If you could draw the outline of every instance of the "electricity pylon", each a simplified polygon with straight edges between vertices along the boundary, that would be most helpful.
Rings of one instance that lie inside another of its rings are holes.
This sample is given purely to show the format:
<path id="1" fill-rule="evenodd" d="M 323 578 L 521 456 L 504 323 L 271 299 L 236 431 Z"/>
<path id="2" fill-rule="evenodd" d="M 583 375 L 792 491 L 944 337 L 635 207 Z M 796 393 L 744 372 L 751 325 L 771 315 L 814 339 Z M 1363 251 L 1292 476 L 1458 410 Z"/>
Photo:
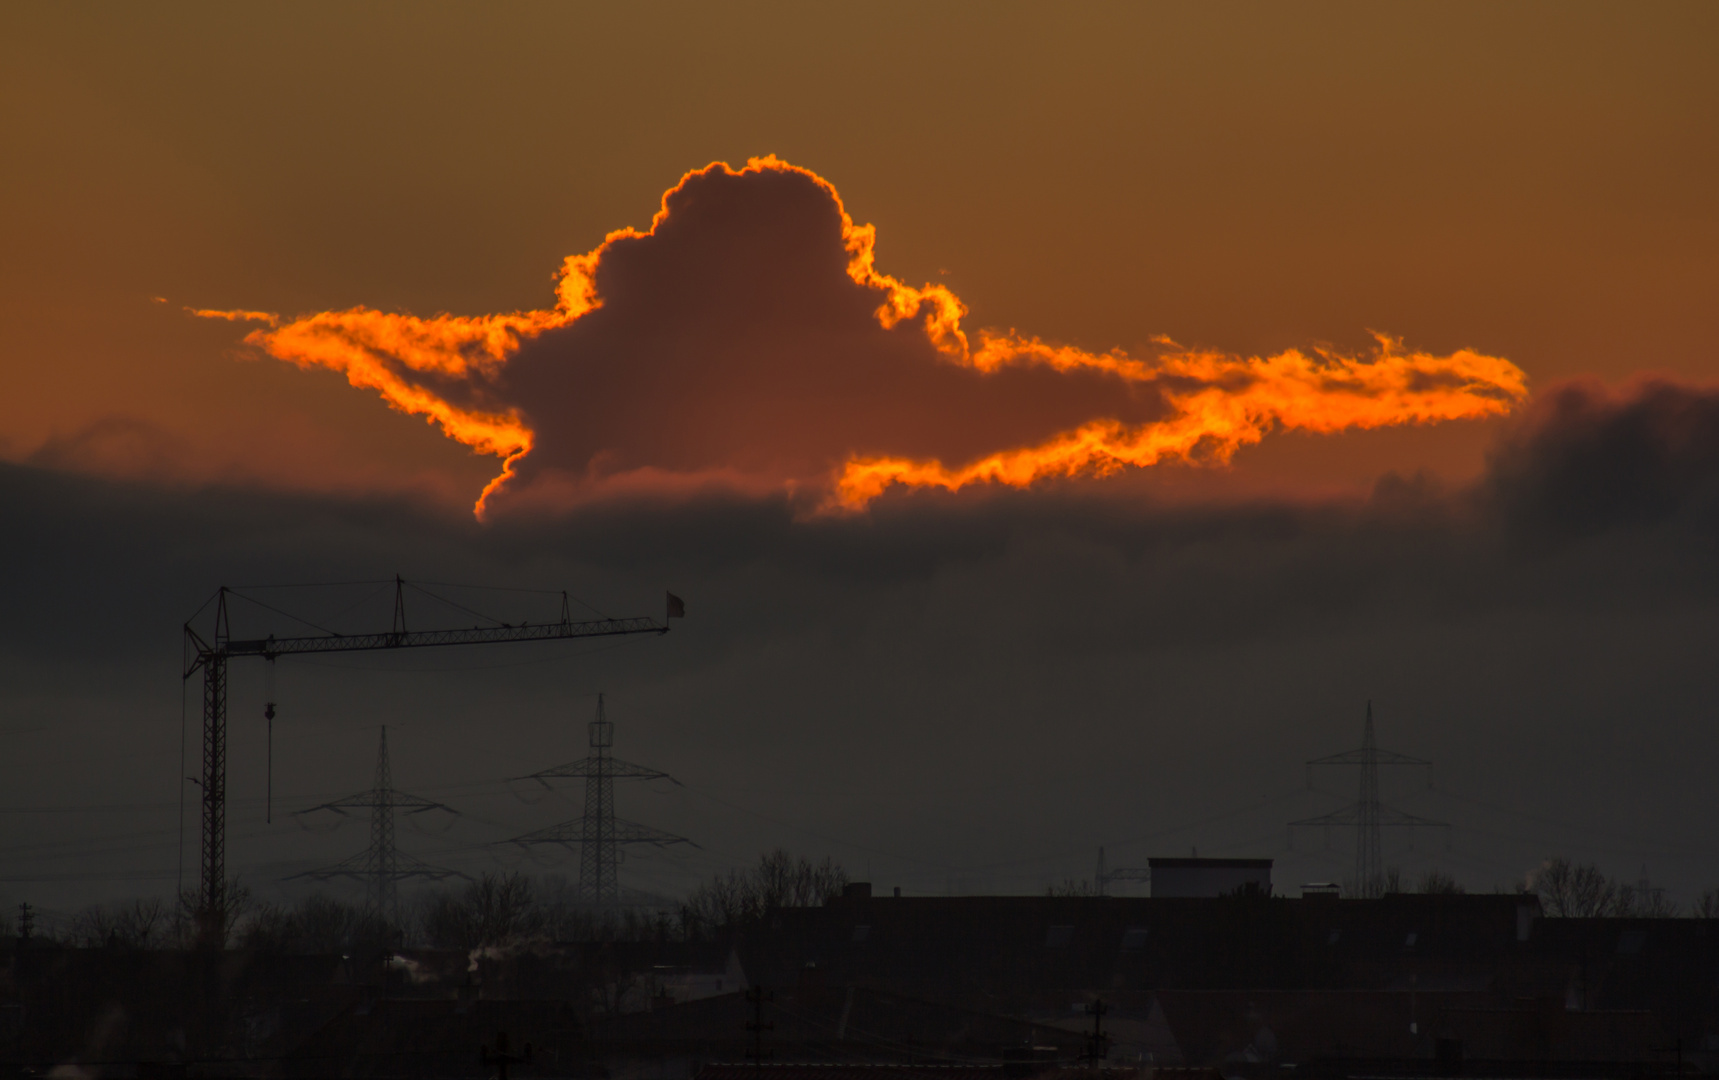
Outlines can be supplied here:
<path id="1" fill-rule="evenodd" d="M 1421 817 L 1386 807 L 1380 802 L 1378 784 L 1378 765 L 1412 765 L 1426 768 L 1430 787 L 1432 762 L 1377 748 L 1371 701 L 1367 705 L 1362 744 L 1359 749 L 1308 761 L 1308 783 L 1311 788 L 1313 766 L 1358 765 L 1360 769 L 1359 793 L 1356 802 L 1326 815 L 1289 823 L 1293 840 L 1293 829 L 1305 827 L 1352 827 L 1357 832 L 1354 871 L 1357 895 L 1363 898 L 1377 898 L 1383 894 L 1385 884 L 1381 856 L 1381 828 L 1450 828 L 1448 823 Z"/>
<path id="2" fill-rule="evenodd" d="M 504 841 L 521 845 L 556 844 L 581 847 L 580 872 L 577 895 L 579 902 L 597 907 L 613 907 L 621 903 L 618 870 L 622 845 L 647 844 L 661 847 L 679 843 L 695 844 L 686 838 L 615 817 L 613 781 L 665 779 L 678 784 L 671 775 L 612 757 L 613 723 L 606 719 L 604 695 L 599 693 L 596 718 L 588 727 L 591 756 L 514 780 L 535 780 L 547 787 L 552 779 L 584 779 L 585 785 L 583 816 Z"/>
<path id="3" fill-rule="evenodd" d="M 345 816 L 348 810 L 368 808 L 371 812 L 371 841 L 368 849 L 332 866 L 289 876 L 322 881 L 344 876 L 366 882 L 368 907 L 386 925 L 399 927 L 398 881 L 410 878 L 437 880 L 468 877 L 457 871 L 436 867 L 399 852 L 395 844 L 395 811 L 417 814 L 435 810 L 457 813 L 448 806 L 392 789 L 390 760 L 384 724 L 381 731 L 377 765 L 372 789 L 298 812 L 300 816 L 326 810 Z"/>

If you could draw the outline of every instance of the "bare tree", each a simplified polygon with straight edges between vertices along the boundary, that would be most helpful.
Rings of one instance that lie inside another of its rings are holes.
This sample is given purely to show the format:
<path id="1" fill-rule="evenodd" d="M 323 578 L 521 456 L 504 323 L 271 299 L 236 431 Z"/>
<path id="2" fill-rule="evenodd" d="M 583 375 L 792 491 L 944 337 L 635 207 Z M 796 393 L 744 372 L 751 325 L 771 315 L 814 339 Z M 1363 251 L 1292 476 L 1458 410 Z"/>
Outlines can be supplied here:
<path id="1" fill-rule="evenodd" d="M 1467 891 L 1455 878 L 1436 869 L 1431 869 L 1422 874 L 1417 884 L 1417 891 L 1424 894 L 1441 895 L 1456 895 L 1463 894 Z"/>
<path id="2" fill-rule="evenodd" d="M 780 847 L 761 857 L 760 863 L 754 874 L 760 903 L 765 910 L 821 905 L 828 898 L 839 895 L 848 880 L 846 873 L 826 857 L 820 864 L 803 857 L 791 855 Z"/>
<path id="3" fill-rule="evenodd" d="M 72 917 L 67 932 L 67 940 L 76 947 L 97 947 L 107 944 L 111 928 L 111 916 L 103 905 L 93 905 L 79 911 Z"/>
<path id="4" fill-rule="evenodd" d="M 264 952 L 300 952 L 299 928 L 290 907 L 264 902 L 255 906 L 236 935 L 236 942 L 239 948 Z"/>
<path id="5" fill-rule="evenodd" d="M 818 863 L 778 848 L 764 854 L 756 868 L 719 874 L 693 891 L 681 905 L 680 917 L 683 933 L 690 938 L 699 938 L 761 920 L 780 908 L 814 906 L 840 894 L 848 882 L 847 872 L 827 857 Z"/>
<path id="6" fill-rule="evenodd" d="M 391 929 L 370 910 L 316 893 L 290 906 L 259 904 L 254 908 L 236 934 L 238 945 L 243 948 L 265 951 L 312 954 L 335 954 L 369 951 L 395 939 Z"/>
<path id="7" fill-rule="evenodd" d="M 1563 856 L 1547 859 L 1531 876 L 1531 888 L 1540 896 L 1546 915 L 1554 917 L 1621 917 L 1636 914 L 1638 907 L 1637 890 L 1632 886 L 1609 877 L 1592 864 L 1575 864 Z"/>
<path id="8" fill-rule="evenodd" d="M 191 944 L 201 936 L 200 918 L 201 898 L 197 890 L 184 890 L 179 895 L 171 919 L 171 936 L 174 942 L 182 946 Z M 229 879 L 224 894 L 226 908 L 222 922 L 230 941 L 242 925 L 245 915 L 251 910 L 253 899 L 251 890 L 236 879 Z"/>
<path id="9" fill-rule="evenodd" d="M 1637 889 L 1632 907 L 1628 914 L 1643 918 L 1674 918 L 1680 913 L 1679 905 L 1669 897 L 1665 889 L 1656 887 L 1643 891 Z"/>
<path id="10" fill-rule="evenodd" d="M 1719 918 L 1719 888 L 1710 888 L 1699 894 L 1691 910 L 1691 916 L 1696 918 L 1709 919 Z"/>
<path id="11" fill-rule="evenodd" d="M 422 909 L 421 920 L 424 936 L 436 947 L 469 948 L 499 945 L 516 940 L 540 935 L 545 929 L 544 912 L 536 902 L 531 880 L 521 873 L 487 874 L 470 884 L 457 896 L 445 892 L 431 896 Z"/>
<path id="12" fill-rule="evenodd" d="M 92 905 L 73 916 L 67 936 L 71 944 L 84 947 L 118 947 L 138 949 L 158 947 L 165 944 L 171 929 L 171 921 L 165 906 L 158 898 L 130 900 L 112 905 Z"/>
<path id="13" fill-rule="evenodd" d="M 579 900 L 564 879 L 547 878 L 540 882 L 542 895 L 539 901 L 543 935 L 555 941 L 665 941 L 672 938 L 674 928 L 667 911 L 635 908 L 599 909 Z"/>

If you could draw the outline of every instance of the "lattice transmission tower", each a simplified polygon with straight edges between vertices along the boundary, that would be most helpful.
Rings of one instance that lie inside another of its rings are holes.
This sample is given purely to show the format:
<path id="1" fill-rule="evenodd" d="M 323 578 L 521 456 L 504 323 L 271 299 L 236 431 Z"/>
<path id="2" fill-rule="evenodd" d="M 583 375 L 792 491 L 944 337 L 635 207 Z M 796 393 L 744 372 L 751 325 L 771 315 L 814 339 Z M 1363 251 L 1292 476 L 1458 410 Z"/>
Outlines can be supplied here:
<path id="1" fill-rule="evenodd" d="M 1108 887 L 1114 883 L 1150 883 L 1150 868 L 1108 867 L 1104 848 L 1100 846 L 1098 850 L 1097 866 L 1094 882 L 1095 893 L 1101 896 L 1106 895 Z"/>
<path id="2" fill-rule="evenodd" d="M 1367 704 L 1362 743 L 1359 749 L 1308 761 L 1308 786 L 1312 787 L 1312 771 L 1314 766 L 1357 765 L 1360 771 L 1358 798 L 1354 803 L 1327 814 L 1290 823 L 1292 842 L 1294 829 L 1316 827 L 1328 830 L 1334 826 L 1354 829 L 1356 838 L 1354 877 L 1356 894 L 1363 898 L 1376 898 L 1383 895 L 1385 882 L 1381 853 L 1381 829 L 1386 828 L 1450 828 L 1448 823 L 1412 815 L 1383 805 L 1379 796 L 1378 767 L 1382 765 L 1406 765 L 1426 768 L 1429 787 L 1431 782 L 1431 761 L 1377 748 L 1372 708 L 1370 700 Z"/>
<path id="3" fill-rule="evenodd" d="M 398 883 L 406 879 L 442 880 L 469 877 L 458 871 L 433 866 L 397 850 L 395 839 L 395 812 L 411 815 L 434 811 L 458 813 L 448 806 L 396 790 L 393 786 L 385 724 L 382 729 L 372 789 L 297 812 L 300 816 L 328 810 L 346 817 L 349 810 L 369 809 L 371 813 L 371 835 L 369 848 L 335 865 L 290 876 L 315 880 L 349 878 L 366 882 L 368 908 L 388 926 L 400 926 Z"/>
<path id="4" fill-rule="evenodd" d="M 535 780 L 547 787 L 556 779 L 583 779 L 585 783 L 583 816 L 519 836 L 503 842 L 522 845 L 554 844 L 580 847 L 580 871 L 577 895 L 578 902 L 602 908 L 619 906 L 622 896 L 617 874 L 623 846 L 646 844 L 660 847 L 683 843 L 698 846 L 686 838 L 622 819 L 615 816 L 614 781 L 665 779 L 679 785 L 669 774 L 612 757 L 613 723 L 606 718 L 604 694 L 598 694 L 596 719 L 588 725 L 590 756 L 514 780 Z"/>

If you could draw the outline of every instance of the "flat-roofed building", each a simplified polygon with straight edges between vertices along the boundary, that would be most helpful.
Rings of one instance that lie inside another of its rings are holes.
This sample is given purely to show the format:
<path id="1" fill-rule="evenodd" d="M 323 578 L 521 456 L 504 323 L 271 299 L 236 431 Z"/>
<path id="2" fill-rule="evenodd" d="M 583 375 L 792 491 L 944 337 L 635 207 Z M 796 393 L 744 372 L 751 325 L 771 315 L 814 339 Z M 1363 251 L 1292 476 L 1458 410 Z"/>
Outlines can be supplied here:
<path id="1" fill-rule="evenodd" d="M 1235 859 L 1190 857 L 1186 858 L 1149 858 L 1151 898 L 1171 897 L 1216 897 L 1254 886 L 1267 895 L 1271 890 L 1272 859 Z"/>

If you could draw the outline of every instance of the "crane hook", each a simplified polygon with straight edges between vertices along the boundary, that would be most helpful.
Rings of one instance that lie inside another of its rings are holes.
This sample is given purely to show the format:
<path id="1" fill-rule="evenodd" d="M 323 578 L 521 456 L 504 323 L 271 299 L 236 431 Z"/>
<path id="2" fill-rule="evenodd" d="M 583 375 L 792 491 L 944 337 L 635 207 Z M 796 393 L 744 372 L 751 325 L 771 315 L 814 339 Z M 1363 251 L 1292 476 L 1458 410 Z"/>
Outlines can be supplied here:
<path id="1" fill-rule="evenodd" d="M 268 656 L 267 677 L 267 688 L 264 715 L 267 722 L 266 753 L 266 779 L 265 824 L 272 824 L 272 723 L 275 716 L 275 678 L 275 664 L 273 656 Z"/>

